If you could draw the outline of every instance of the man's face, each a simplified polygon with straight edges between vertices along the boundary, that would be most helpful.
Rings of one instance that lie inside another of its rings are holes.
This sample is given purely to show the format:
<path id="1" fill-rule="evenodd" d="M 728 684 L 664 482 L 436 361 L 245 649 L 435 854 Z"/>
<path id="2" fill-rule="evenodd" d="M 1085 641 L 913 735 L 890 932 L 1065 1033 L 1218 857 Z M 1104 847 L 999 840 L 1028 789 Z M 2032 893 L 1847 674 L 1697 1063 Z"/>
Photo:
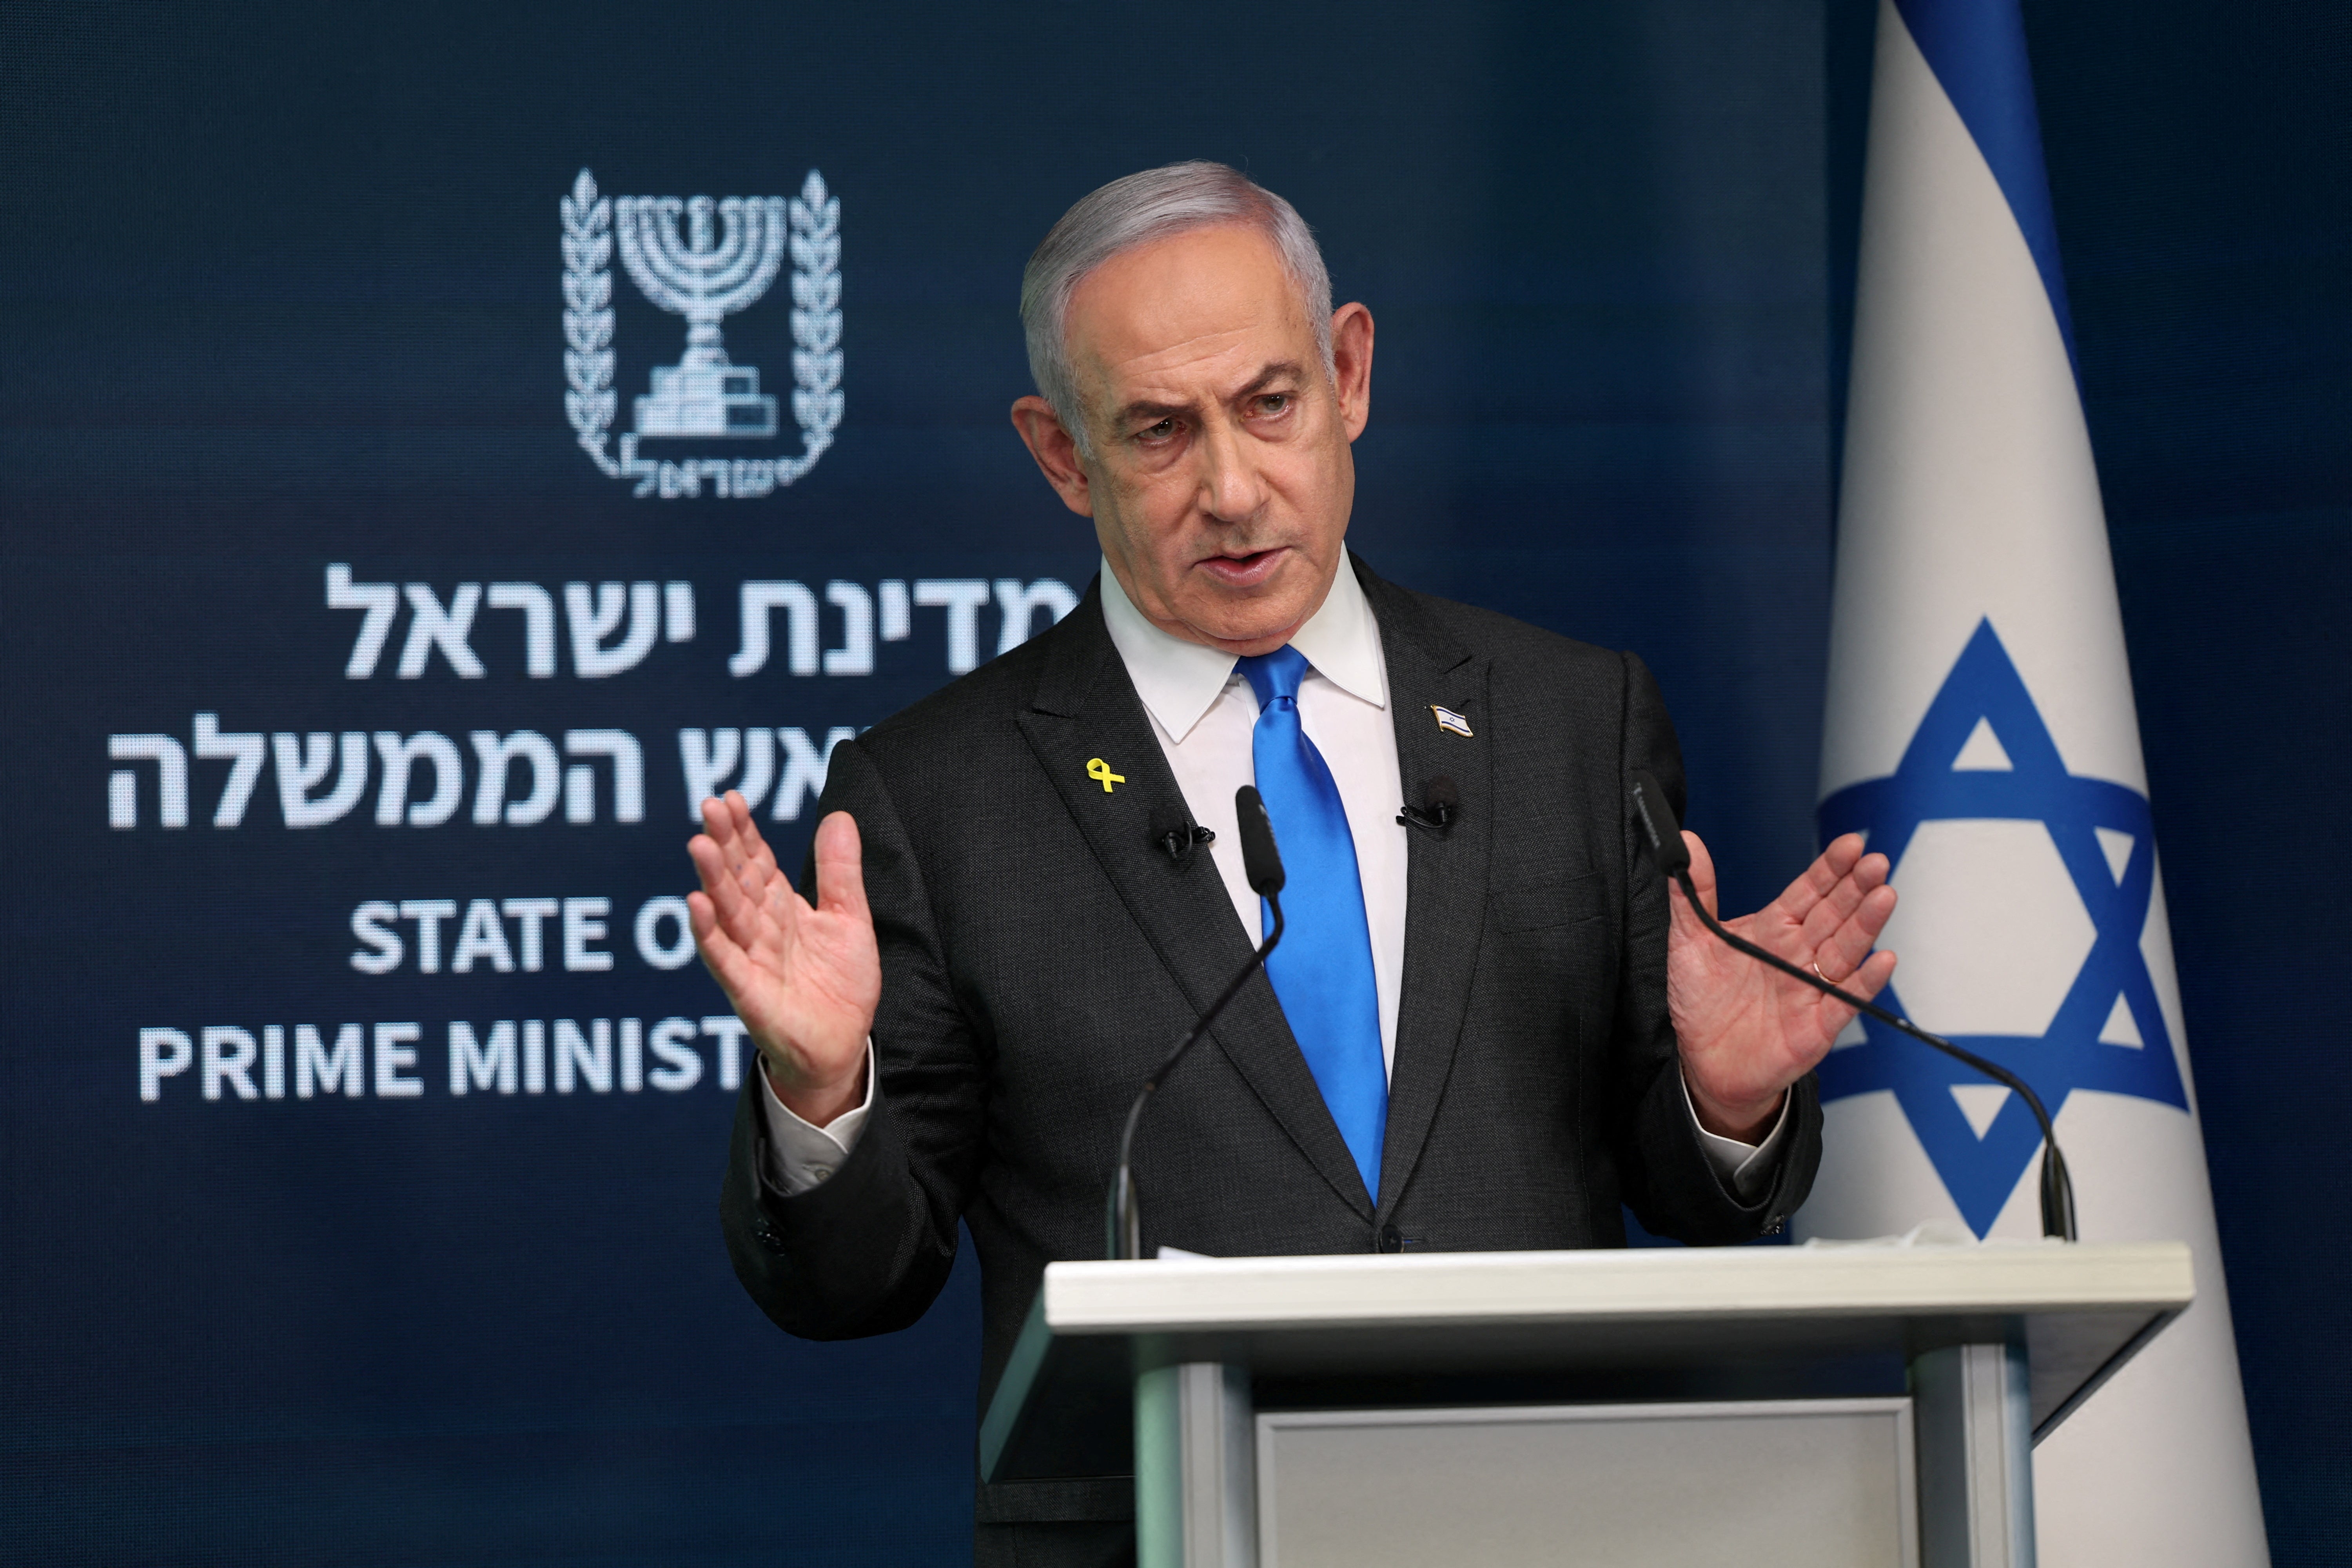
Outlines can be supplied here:
<path id="1" fill-rule="evenodd" d="M 1172 635 L 1246 655 L 1280 647 L 1321 605 L 1340 563 L 1354 488 L 1350 444 L 1368 418 L 1371 320 L 1361 305 L 1348 305 L 1333 316 L 1336 377 L 1326 377 L 1306 308 L 1272 241 L 1247 226 L 1221 226 L 1187 232 L 1119 255 L 1082 279 L 1070 300 L 1066 339 L 1093 451 L 1083 458 L 1040 398 L 1022 398 L 1013 415 L 1048 479 L 1074 510 L 1093 517 L 1103 553 L 1138 610 Z"/>

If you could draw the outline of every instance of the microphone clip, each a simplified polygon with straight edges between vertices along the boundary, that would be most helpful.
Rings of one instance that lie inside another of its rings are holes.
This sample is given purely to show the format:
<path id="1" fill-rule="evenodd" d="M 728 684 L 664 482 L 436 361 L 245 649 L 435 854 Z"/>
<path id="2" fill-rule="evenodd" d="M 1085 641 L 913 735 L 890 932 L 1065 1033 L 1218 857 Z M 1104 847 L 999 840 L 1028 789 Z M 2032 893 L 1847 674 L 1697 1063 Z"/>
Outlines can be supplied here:
<path id="1" fill-rule="evenodd" d="M 1461 816 L 1460 791 L 1454 779 L 1447 775 L 1439 775 L 1427 780 L 1421 789 L 1422 804 L 1406 803 L 1402 808 L 1397 820 L 1400 825 L 1423 829 L 1444 836 Z"/>
<path id="2" fill-rule="evenodd" d="M 1202 826 L 1194 825 L 1188 827 L 1171 827 L 1153 837 L 1154 845 L 1167 854 L 1172 862 L 1181 864 L 1189 849 L 1195 846 L 1206 846 L 1213 843 L 1216 837 L 1213 830 Z"/>
<path id="3" fill-rule="evenodd" d="M 1447 800 L 1433 800 L 1426 807 L 1406 803 L 1396 820 L 1401 825 L 1444 834 L 1458 817 L 1458 808 Z"/>

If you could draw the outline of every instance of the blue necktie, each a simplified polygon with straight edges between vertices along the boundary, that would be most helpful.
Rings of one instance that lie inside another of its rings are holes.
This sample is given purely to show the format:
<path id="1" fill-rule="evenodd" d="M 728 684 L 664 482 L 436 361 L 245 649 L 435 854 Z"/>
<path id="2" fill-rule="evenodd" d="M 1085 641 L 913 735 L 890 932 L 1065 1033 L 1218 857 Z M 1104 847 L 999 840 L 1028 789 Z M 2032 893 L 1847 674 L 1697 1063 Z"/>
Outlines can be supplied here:
<path id="1" fill-rule="evenodd" d="M 1283 1012 L 1362 1177 L 1368 1194 L 1377 1204 L 1388 1095 L 1370 935 L 1353 839 L 1339 794 L 1325 761 L 1303 730 L 1297 698 L 1309 661 L 1286 645 L 1272 653 L 1239 658 L 1238 668 L 1254 689 L 1262 709 L 1254 731 L 1255 782 L 1266 805 L 1285 868 L 1286 934 L 1266 966 Z M 1261 910 L 1265 927 L 1271 929 L 1271 910 Z"/>

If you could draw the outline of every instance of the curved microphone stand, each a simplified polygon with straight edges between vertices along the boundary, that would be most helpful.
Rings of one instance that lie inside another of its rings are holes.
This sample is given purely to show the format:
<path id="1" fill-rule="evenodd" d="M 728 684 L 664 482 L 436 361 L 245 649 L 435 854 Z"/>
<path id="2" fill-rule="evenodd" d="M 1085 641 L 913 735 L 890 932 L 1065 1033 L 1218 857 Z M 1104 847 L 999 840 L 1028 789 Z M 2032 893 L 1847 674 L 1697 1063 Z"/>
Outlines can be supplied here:
<path id="1" fill-rule="evenodd" d="M 2043 1236 L 2072 1241 L 2077 1239 L 2074 1203 L 2070 1175 L 2055 1135 L 2053 1121 L 2039 1096 L 2021 1077 L 1834 984 L 1727 931 L 1701 903 L 1689 873 L 1689 854 L 1663 788 L 1651 774 L 1638 771 L 1632 775 L 1635 808 L 1661 872 L 1678 882 L 1691 909 L 1713 935 L 1738 951 L 1959 1061 L 2019 1095 L 2038 1122 L 2045 1150 L 2041 1175 L 2040 1200 Z"/>

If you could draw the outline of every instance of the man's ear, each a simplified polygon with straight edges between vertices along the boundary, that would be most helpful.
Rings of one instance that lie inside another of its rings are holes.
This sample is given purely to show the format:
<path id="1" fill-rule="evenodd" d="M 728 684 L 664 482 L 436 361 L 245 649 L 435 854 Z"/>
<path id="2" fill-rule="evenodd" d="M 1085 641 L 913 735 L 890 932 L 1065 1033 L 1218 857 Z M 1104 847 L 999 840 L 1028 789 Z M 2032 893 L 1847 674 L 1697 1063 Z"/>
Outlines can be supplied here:
<path id="1" fill-rule="evenodd" d="M 1016 400 L 1010 411 L 1012 420 L 1044 476 L 1069 509 L 1079 515 L 1091 518 L 1093 514 L 1089 480 L 1077 458 L 1075 441 L 1048 404 L 1041 397 L 1031 394 Z"/>
<path id="2" fill-rule="evenodd" d="M 1334 381 L 1346 438 L 1351 443 L 1360 435 L 1369 420 L 1370 375 L 1374 340 L 1374 324 L 1368 308 L 1353 301 L 1335 310 L 1331 323 Z"/>

